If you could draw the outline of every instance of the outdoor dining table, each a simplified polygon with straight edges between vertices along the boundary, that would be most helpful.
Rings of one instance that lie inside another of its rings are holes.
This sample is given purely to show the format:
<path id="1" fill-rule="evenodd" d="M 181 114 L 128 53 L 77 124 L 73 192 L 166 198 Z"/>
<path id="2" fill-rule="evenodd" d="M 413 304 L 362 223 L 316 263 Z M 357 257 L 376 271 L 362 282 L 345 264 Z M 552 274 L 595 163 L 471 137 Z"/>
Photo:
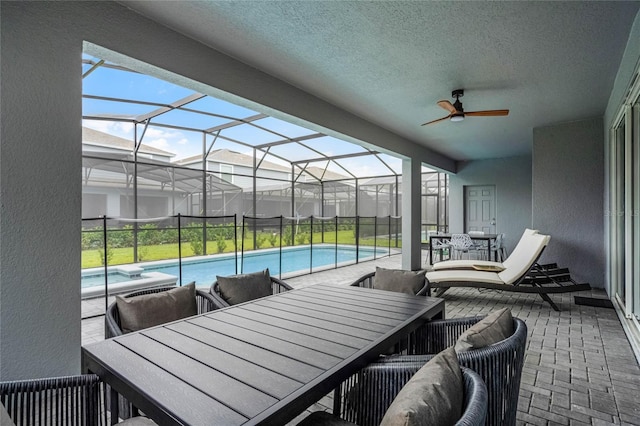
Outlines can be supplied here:
<path id="1" fill-rule="evenodd" d="M 83 370 L 97 374 L 118 393 L 122 395 L 147 416 L 162 425 L 236 425 L 285 424 L 332 390 L 352 374 L 372 361 L 426 321 L 444 317 L 444 303 L 442 299 L 365 288 L 324 284 L 320 284 L 278 294 L 84 346 L 82 350 Z M 117 411 L 117 404 L 112 404 L 112 410 Z"/>
<path id="2" fill-rule="evenodd" d="M 498 235 L 485 233 L 486 234 L 468 234 L 472 240 L 482 241 L 486 241 L 486 246 L 488 249 L 488 260 L 493 261 L 497 260 L 490 249 L 492 242 L 495 241 Z M 453 234 L 444 234 L 430 235 L 429 240 L 429 264 L 433 264 L 433 242 L 437 240 L 438 241 L 450 241 Z"/>

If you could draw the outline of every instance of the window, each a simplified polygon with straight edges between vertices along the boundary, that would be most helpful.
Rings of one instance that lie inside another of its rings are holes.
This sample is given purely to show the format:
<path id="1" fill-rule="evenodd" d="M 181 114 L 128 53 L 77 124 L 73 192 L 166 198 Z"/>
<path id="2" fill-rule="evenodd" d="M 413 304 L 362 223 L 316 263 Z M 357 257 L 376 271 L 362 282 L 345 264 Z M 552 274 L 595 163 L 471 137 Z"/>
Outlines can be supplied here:
<path id="1" fill-rule="evenodd" d="M 220 173 L 219 177 L 223 180 L 230 183 L 233 183 L 233 167 L 232 165 L 224 164 L 220 164 Z"/>

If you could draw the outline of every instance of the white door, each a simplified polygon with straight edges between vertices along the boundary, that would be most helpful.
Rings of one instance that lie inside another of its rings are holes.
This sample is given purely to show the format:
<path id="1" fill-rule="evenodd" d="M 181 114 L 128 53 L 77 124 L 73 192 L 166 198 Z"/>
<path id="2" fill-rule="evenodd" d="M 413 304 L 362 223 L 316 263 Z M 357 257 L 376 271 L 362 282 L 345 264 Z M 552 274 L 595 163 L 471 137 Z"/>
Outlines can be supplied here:
<path id="1" fill-rule="evenodd" d="M 496 207 L 495 192 L 495 185 L 483 185 L 481 186 L 465 186 L 464 196 L 465 198 L 465 232 L 472 231 L 482 231 L 488 234 L 494 234 L 496 231 L 496 216 L 495 211 Z"/>

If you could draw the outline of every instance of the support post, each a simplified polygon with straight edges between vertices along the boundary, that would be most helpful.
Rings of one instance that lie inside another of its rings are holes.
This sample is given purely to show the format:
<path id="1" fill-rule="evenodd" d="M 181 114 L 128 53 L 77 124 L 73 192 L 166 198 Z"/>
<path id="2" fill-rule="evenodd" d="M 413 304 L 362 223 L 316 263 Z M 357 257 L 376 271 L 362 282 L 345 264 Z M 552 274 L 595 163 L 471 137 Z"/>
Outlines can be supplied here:
<path id="1" fill-rule="evenodd" d="M 402 185 L 403 192 L 402 201 L 402 268 L 406 270 L 417 270 L 421 268 L 421 237 L 420 233 L 421 213 L 421 162 L 414 158 L 403 160 L 402 168 L 403 172 Z"/>

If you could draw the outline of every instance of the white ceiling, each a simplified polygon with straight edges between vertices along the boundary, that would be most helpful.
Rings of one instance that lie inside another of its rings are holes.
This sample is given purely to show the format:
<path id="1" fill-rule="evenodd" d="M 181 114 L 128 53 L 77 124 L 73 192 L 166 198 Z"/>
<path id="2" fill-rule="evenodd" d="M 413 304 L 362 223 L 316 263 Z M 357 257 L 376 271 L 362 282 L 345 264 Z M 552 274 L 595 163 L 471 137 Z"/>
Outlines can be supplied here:
<path id="1" fill-rule="evenodd" d="M 125 5 L 157 21 L 402 136 L 457 160 L 504 157 L 531 153 L 532 128 L 603 115 L 631 26 L 640 6 L 640 2 L 543 2 L 293 1 L 188 1 L 172 2 L 122 1 Z M 435 104 L 439 99 L 450 99 L 451 90 L 465 88 L 464 110 L 511 109 L 508 117 L 468 117 L 458 124 L 447 121 L 423 127 L 419 125 L 447 114 Z"/>

